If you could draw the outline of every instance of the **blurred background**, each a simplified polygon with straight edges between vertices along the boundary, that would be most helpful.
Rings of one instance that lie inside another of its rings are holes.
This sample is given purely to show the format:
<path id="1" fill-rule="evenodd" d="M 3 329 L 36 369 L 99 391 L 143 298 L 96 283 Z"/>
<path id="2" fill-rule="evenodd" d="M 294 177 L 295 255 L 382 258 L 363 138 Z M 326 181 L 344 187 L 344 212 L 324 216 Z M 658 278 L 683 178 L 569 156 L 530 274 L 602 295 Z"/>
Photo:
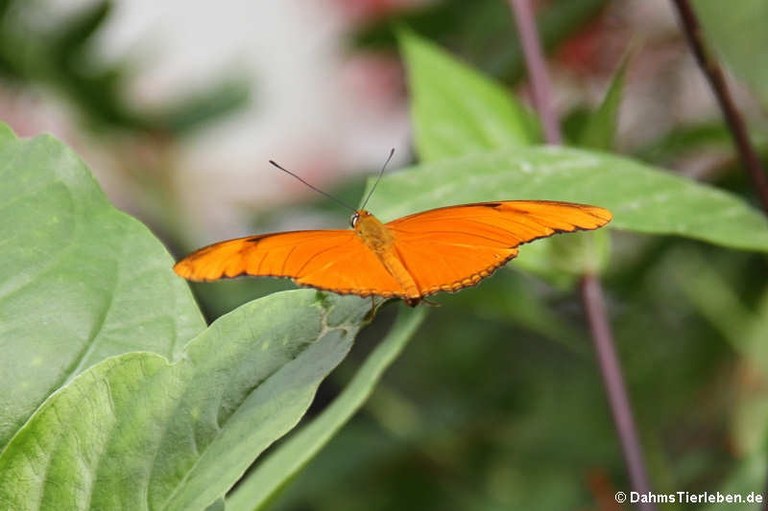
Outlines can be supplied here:
<path id="1" fill-rule="evenodd" d="M 527 99 L 523 65 L 511 15 L 505 0 L 379 0 L 222 0 L 215 2 L 128 0 L 1 0 L 0 13 L 0 118 L 23 137 L 52 132 L 80 153 L 115 205 L 145 221 L 177 257 L 214 240 L 273 230 L 346 226 L 348 213 L 267 164 L 271 158 L 350 204 L 358 203 L 366 176 L 378 170 L 392 147 L 397 150 L 392 170 L 411 164 L 407 84 L 393 34 L 396 26 L 409 26 Z M 573 290 L 509 269 L 473 289 L 437 299 L 440 303 L 367 405 L 283 495 L 274 510 L 375 510 L 616 509 L 612 494 L 628 485 L 580 305 Z M 768 408 L 765 357 L 754 339 L 768 339 L 768 266 L 764 257 L 679 239 L 616 235 L 606 286 L 616 335 L 654 484 L 658 490 L 709 490 L 756 480 L 752 457 L 762 450 Z M 752 198 L 714 101 L 686 45 L 669 0 L 552 0 L 535 2 L 566 135 L 578 129 L 587 112 L 599 102 L 624 56 L 629 56 L 615 151 Z M 194 286 L 201 305 L 211 320 L 244 302 L 292 284 L 267 280 L 243 280 Z M 310 416 L 330 401 L 387 328 L 391 307 L 360 338 L 353 354 L 322 388 Z M 767 151 L 766 95 L 741 75 L 731 84 L 764 161 Z M 717 17 L 717 2 L 701 1 L 702 15 Z M 732 36 L 758 40 L 764 35 L 745 31 Z M 756 53 L 754 66 L 766 68 L 765 54 Z"/>

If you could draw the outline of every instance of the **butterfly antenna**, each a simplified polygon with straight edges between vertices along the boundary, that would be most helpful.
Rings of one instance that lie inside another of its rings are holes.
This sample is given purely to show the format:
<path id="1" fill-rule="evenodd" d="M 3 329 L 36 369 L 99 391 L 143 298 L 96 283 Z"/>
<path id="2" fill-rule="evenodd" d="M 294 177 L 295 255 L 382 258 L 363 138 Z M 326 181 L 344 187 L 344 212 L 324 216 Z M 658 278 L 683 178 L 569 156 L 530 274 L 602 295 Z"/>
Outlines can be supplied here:
<path id="1" fill-rule="evenodd" d="M 296 174 L 286 169 L 274 161 L 269 159 L 269 163 L 284 172 L 290 175 L 298 180 L 311 189 L 321 194 L 347 209 L 353 212 L 357 210 L 339 199 L 333 196 L 314 186 Z"/>
<path id="2" fill-rule="evenodd" d="M 387 158 L 378 174 L 377 178 L 374 184 L 365 199 L 360 209 L 364 209 L 380 181 L 387 166 L 392 158 L 396 149 L 392 148 Z"/>

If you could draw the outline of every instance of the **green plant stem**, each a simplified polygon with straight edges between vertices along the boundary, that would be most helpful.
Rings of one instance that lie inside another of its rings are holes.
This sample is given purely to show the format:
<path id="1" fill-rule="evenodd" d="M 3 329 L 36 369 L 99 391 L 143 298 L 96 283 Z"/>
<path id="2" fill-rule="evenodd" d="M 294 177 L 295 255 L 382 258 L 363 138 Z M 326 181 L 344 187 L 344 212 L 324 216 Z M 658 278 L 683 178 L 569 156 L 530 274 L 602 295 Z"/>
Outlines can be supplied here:
<path id="1" fill-rule="evenodd" d="M 684 33 L 698 64 L 709 83 L 720 107 L 745 169 L 750 179 L 764 211 L 768 215 L 768 177 L 749 138 L 745 121 L 733 102 L 723 70 L 718 61 L 707 47 L 703 37 L 701 28 L 695 13 L 688 0 L 673 0 L 679 16 Z"/>
<path id="2" fill-rule="evenodd" d="M 588 319 L 599 365 L 607 396 L 621 445 L 631 484 L 633 490 L 642 493 L 650 493 L 650 486 L 639 440 L 607 313 L 601 285 L 599 278 L 593 274 L 584 274 L 581 283 L 581 296 Z M 551 88 L 536 28 L 535 20 L 529 0 L 508 0 L 516 21 L 531 82 L 535 104 L 545 129 L 546 141 L 551 144 L 559 144 L 562 139 L 558 120 L 552 107 Z M 653 511 L 657 508 L 651 503 L 640 503 L 638 507 L 644 511 Z"/>

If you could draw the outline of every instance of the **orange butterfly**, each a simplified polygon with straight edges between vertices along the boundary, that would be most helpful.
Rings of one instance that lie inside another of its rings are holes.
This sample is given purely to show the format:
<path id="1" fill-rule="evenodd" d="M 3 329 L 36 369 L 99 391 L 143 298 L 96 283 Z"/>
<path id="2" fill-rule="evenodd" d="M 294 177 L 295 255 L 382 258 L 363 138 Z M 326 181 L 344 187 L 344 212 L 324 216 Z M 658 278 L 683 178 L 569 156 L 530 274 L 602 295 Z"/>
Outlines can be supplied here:
<path id="1" fill-rule="evenodd" d="M 297 284 L 344 294 L 400 298 L 413 307 L 427 296 L 440 291 L 454 292 L 477 283 L 518 255 L 518 245 L 561 232 L 597 229 L 612 219 L 610 211 L 599 207 L 557 201 L 495 201 L 444 207 L 413 214 L 384 224 L 365 209 L 356 210 L 351 219 L 352 230 L 307 230 L 257 235 L 220 242 L 198 250 L 177 263 L 174 268 L 177 274 L 189 280 L 206 281 L 243 275 L 292 278 Z"/>

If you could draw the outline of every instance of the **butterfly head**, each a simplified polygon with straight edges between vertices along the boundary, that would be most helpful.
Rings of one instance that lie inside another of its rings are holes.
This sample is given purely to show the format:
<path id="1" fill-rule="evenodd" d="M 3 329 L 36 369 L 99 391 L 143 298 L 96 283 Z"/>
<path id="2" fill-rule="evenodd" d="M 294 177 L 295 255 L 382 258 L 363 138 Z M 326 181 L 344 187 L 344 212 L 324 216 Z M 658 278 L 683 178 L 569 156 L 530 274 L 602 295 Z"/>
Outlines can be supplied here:
<path id="1" fill-rule="evenodd" d="M 350 226 L 354 229 L 356 229 L 359 221 L 372 216 L 368 211 L 360 209 L 355 211 L 350 218 Z"/>

